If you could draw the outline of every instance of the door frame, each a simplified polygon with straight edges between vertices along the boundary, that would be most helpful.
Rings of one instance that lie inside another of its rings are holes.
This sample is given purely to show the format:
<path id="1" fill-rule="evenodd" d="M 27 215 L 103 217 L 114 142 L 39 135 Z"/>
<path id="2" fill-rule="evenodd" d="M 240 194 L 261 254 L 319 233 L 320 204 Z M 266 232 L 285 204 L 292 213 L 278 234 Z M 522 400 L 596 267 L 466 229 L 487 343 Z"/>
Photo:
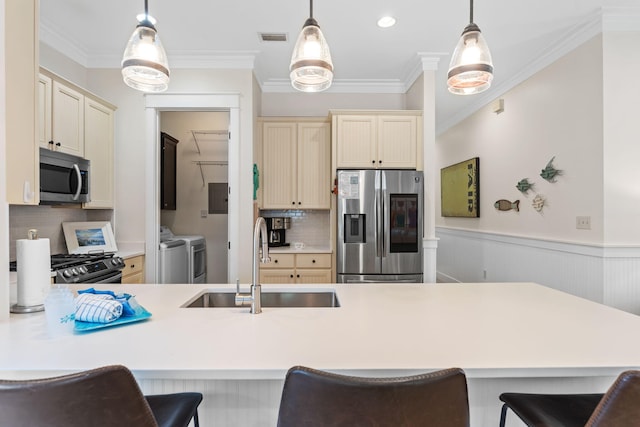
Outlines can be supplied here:
<path id="1" fill-rule="evenodd" d="M 167 111 L 208 111 L 229 112 L 229 157 L 228 180 L 230 192 L 228 204 L 229 212 L 242 212 L 240 193 L 240 171 L 241 167 L 240 148 L 240 93 L 208 93 L 206 94 L 149 94 L 145 96 L 146 120 L 146 152 L 145 215 L 145 278 L 147 283 L 157 283 L 158 274 L 160 210 L 160 150 L 159 146 L 160 126 L 160 113 Z M 231 283 L 233 278 L 238 277 L 238 259 L 241 225 L 239 215 L 228 215 L 228 233 L 229 249 L 227 261 L 227 282 Z"/>

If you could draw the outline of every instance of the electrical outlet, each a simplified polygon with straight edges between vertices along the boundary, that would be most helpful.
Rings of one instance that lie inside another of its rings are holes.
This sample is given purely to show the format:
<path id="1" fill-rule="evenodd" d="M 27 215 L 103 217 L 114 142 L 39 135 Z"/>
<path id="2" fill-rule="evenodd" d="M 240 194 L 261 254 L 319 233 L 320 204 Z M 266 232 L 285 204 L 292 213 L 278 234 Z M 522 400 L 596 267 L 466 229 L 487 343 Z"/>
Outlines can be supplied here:
<path id="1" fill-rule="evenodd" d="M 483 270 L 483 280 L 486 280 L 487 278 L 487 270 Z"/>
<path id="2" fill-rule="evenodd" d="M 206 210 L 201 210 L 200 212 L 201 218 L 207 218 L 208 214 L 208 211 Z"/>
<path id="3" fill-rule="evenodd" d="M 582 229 L 589 230 L 591 229 L 590 220 L 590 216 L 577 216 L 576 219 L 576 229 Z"/>

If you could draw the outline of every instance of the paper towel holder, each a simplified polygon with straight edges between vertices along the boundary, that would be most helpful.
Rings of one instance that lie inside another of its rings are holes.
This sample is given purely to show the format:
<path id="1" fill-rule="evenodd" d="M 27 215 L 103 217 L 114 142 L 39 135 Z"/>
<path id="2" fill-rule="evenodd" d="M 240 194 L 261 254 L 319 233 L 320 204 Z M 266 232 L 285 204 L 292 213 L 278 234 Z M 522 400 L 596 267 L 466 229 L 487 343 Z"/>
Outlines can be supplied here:
<path id="1" fill-rule="evenodd" d="M 32 313 L 37 312 L 44 311 L 44 304 L 40 304 L 28 306 L 25 306 L 17 304 L 10 305 L 10 313 L 20 313 L 18 314 L 26 313 Z M 38 231 L 35 229 L 29 229 L 27 235 L 28 240 L 38 240 Z M 20 290 L 17 291 L 20 292 Z"/>

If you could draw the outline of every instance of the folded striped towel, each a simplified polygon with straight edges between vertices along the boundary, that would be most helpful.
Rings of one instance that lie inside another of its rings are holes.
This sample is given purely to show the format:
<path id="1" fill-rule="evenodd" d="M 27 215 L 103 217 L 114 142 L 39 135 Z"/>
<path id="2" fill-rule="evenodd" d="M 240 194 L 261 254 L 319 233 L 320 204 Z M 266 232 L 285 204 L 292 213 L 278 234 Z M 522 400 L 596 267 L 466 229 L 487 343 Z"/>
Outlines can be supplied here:
<path id="1" fill-rule="evenodd" d="M 122 315 L 123 309 L 122 304 L 114 299 L 113 296 L 104 294 L 80 294 L 76 299 L 76 303 L 75 320 L 87 322 L 100 323 L 108 323 L 117 319 Z"/>

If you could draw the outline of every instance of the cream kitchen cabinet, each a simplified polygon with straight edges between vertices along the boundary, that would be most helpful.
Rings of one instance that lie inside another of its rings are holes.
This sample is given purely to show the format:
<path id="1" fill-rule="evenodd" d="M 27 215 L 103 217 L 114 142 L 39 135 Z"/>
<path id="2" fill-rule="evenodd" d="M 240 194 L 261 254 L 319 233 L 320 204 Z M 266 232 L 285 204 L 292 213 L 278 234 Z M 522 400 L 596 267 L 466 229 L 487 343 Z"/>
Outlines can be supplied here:
<path id="1" fill-rule="evenodd" d="M 260 280 L 261 284 L 307 284 L 332 283 L 331 254 L 319 253 L 275 254 L 270 253 L 271 263 L 260 264 Z"/>
<path id="2" fill-rule="evenodd" d="M 403 168 L 420 170 L 422 167 L 421 111 L 355 112 L 332 111 L 332 121 L 334 129 L 334 149 L 336 153 L 336 168 L 351 168 L 360 169 L 383 168 Z"/>
<path id="3" fill-rule="evenodd" d="M 41 69 L 38 84 L 38 97 L 39 105 L 38 116 L 39 146 L 76 155 L 90 160 L 90 193 L 91 201 L 83 205 L 84 208 L 93 209 L 113 208 L 114 192 L 114 121 L 115 107 L 87 91 L 68 82 L 45 69 Z"/>
<path id="4" fill-rule="evenodd" d="M 39 157 L 37 127 L 37 82 L 39 58 L 38 43 L 38 30 L 39 0 L 11 0 L 3 2 L 2 30 L 4 34 L 3 90 L 7 108 L 4 112 L 6 120 L 3 124 L 6 144 L 4 155 L 6 159 L 6 170 L 2 172 L 6 177 L 6 201 L 10 204 L 38 205 L 39 201 Z"/>
<path id="5" fill-rule="evenodd" d="M 280 121 L 264 121 L 262 128 L 262 169 L 260 173 L 262 188 L 262 209 L 330 209 L 330 126 L 328 122 Z"/>
<path id="6" fill-rule="evenodd" d="M 84 208 L 114 208 L 114 109 L 106 104 L 85 96 L 84 103 L 84 157 L 90 160 L 90 195 L 91 201 L 83 205 Z"/>
<path id="7" fill-rule="evenodd" d="M 135 256 L 124 258 L 125 266 L 122 271 L 122 284 L 137 284 L 144 283 L 144 265 L 145 259 L 144 255 Z"/>
<path id="8" fill-rule="evenodd" d="M 84 95 L 79 91 L 59 81 L 53 80 L 52 86 L 51 129 L 51 145 L 56 145 L 52 149 L 81 157 L 84 157 Z"/>

